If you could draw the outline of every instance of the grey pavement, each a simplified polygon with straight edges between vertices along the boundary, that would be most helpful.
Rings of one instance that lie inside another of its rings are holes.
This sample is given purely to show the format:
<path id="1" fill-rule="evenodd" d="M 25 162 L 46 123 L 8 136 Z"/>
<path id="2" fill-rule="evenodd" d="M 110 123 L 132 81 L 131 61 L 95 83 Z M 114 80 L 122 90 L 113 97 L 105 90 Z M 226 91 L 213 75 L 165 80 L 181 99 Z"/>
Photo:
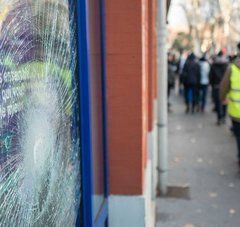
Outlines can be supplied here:
<path id="1" fill-rule="evenodd" d="M 240 227 L 240 176 L 237 163 L 236 154 L 236 147 L 234 138 L 229 130 L 229 125 L 219 127 L 215 125 L 216 120 L 214 113 L 211 112 L 211 104 L 208 105 L 209 110 L 204 114 L 185 115 L 183 102 L 180 97 L 174 97 L 172 103 L 173 112 L 169 117 L 169 185 L 174 186 L 184 186 L 188 185 L 190 188 L 190 200 L 167 198 L 160 198 L 157 202 L 157 227 Z"/>

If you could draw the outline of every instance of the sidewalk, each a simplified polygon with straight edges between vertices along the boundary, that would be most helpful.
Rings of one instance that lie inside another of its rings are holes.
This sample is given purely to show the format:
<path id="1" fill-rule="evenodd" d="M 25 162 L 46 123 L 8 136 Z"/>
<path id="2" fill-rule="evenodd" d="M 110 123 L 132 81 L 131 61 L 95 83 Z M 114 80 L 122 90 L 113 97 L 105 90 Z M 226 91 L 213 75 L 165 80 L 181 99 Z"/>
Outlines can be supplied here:
<path id="1" fill-rule="evenodd" d="M 209 109 L 206 114 L 185 115 L 182 103 L 182 99 L 176 96 L 172 102 L 173 113 L 169 117 L 169 185 L 174 186 L 184 186 L 189 185 L 190 189 L 190 200 L 178 199 L 159 199 L 157 202 L 157 226 L 162 227 L 236 227 L 240 226 L 240 176 L 237 165 L 235 141 L 227 126 L 217 127 L 215 124 L 216 120 L 214 114 L 210 112 L 211 105 L 209 105 Z"/>

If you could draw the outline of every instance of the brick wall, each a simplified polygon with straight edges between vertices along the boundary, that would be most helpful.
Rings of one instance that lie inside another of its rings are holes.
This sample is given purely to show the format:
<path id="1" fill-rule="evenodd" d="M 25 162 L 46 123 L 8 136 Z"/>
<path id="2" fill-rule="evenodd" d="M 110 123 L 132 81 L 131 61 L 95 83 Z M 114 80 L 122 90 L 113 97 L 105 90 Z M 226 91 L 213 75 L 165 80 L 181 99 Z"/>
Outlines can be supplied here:
<path id="1" fill-rule="evenodd" d="M 152 35 L 148 32 L 152 25 L 149 21 L 149 9 L 151 0 L 106 0 L 106 45 L 108 108 L 108 130 L 110 173 L 110 193 L 120 195 L 139 195 L 143 193 L 144 173 L 147 156 L 147 135 L 150 121 L 148 112 L 151 112 L 152 100 L 149 96 L 153 85 L 152 70 L 150 70 L 152 63 L 149 59 L 153 54 L 149 49 L 153 44 L 149 41 Z"/>

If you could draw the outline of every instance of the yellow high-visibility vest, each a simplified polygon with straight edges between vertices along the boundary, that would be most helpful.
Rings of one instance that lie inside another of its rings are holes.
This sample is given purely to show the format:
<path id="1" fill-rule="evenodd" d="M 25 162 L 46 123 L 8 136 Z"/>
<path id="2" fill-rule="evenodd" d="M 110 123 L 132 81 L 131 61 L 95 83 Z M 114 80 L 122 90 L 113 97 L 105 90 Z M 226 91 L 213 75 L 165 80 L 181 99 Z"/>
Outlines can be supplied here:
<path id="1" fill-rule="evenodd" d="M 234 64 L 232 64 L 231 67 L 230 87 L 230 91 L 228 97 L 229 98 L 228 111 L 229 115 L 234 118 L 239 118 L 240 120 L 240 68 Z"/>

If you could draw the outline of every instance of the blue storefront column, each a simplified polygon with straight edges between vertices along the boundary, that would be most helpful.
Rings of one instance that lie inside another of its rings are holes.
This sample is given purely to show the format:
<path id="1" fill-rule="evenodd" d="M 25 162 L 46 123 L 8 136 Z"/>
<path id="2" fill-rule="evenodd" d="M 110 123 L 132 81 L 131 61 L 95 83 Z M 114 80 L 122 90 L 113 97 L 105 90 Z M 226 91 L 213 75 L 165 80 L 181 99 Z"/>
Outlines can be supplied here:
<path id="1" fill-rule="evenodd" d="M 97 26 L 90 20 L 90 15 L 93 16 L 93 10 L 95 13 L 94 3 L 86 0 L 80 0 L 73 5 L 70 0 L 70 7 L 72 6 L 75 12 L 77 57 L 77 65 L 78 83 L 80 102 L 80 111 L 79 116 L 81 123 L 81 155 L 82 161 L 81 165 L 82 179 L 82 199 L 78 218 L 77 222 L 77 226 L 84 226 L 88 227 L 93 226 L 107 226 L 108 208 L 108 186 L 107 151 L 106 106 L 105 65 L 105 56 L 104 7 L 104 0 L 99 0 L 98 4 L 99 8 L 99 12 L 97 20 L 99 21 L 100 37 L 96 35 L 96 39 L 100 39 L 96 43 L 100 45 L 99 47 L 101 54 L 98 56 L 101 67 L 94 69 L 97 70 L 100 76 L 101 86 L 99 87 L 101 95 L 97 101 L 93 96 L 94 80 L 92 73 L 94 65 L 94 57 L 91 52 L 93 52 L 96 44 L 92 44 L 92 40 L 95 34 L 90 34 L 90 30 L 95 30 L 90 26 Z M 103 180 L 102 184 L 104 185 L 103 194 L 104 199 L 97 212 L 97 216 L 95 216 L 96 210 L 96 206 L 94 203 L 94 199 L 95 193 L 94 189 L 98 176 L 95 176 L 94 165 L 94 156 L 96 152 L 101 153 L 99 156 L 103 156 L 103 161 L 97 164 L 102 165 L 103 172 Z M 95 119 L 92 113 L 96 102 L 101 104 L 101 113 L 97 113 L 103 116 L 101 118 L 101 124 L 102 126 L 99 138 L 103 139 L 100 145 L 104 146 L 101 149 L 93 151 L 94 142 L 93 122 Z"/>
<path id="2" fill-rule="evenodd" d="M 91 130 L 91 106 L 90 102 L 91 102 L 89 86 L 90 83 L 89 78 L 89 66 L 88 43 L 88 35 L 87 21 L 86 0 L 81 0 L 76 2 L 76 22 L 77 62 L 77 66 L 79 90 L 80 104 L 81 112 L 80 110 L 81 128 L 81 146 L 82 168 L 82 200 L 81 209 L 79 214 L 80 218 L 78 218 L 77 226 L 80 226 L 80 223 L 83 223 L 83 226 L 93 226 L 92 205 L 92 161 Z"/>

